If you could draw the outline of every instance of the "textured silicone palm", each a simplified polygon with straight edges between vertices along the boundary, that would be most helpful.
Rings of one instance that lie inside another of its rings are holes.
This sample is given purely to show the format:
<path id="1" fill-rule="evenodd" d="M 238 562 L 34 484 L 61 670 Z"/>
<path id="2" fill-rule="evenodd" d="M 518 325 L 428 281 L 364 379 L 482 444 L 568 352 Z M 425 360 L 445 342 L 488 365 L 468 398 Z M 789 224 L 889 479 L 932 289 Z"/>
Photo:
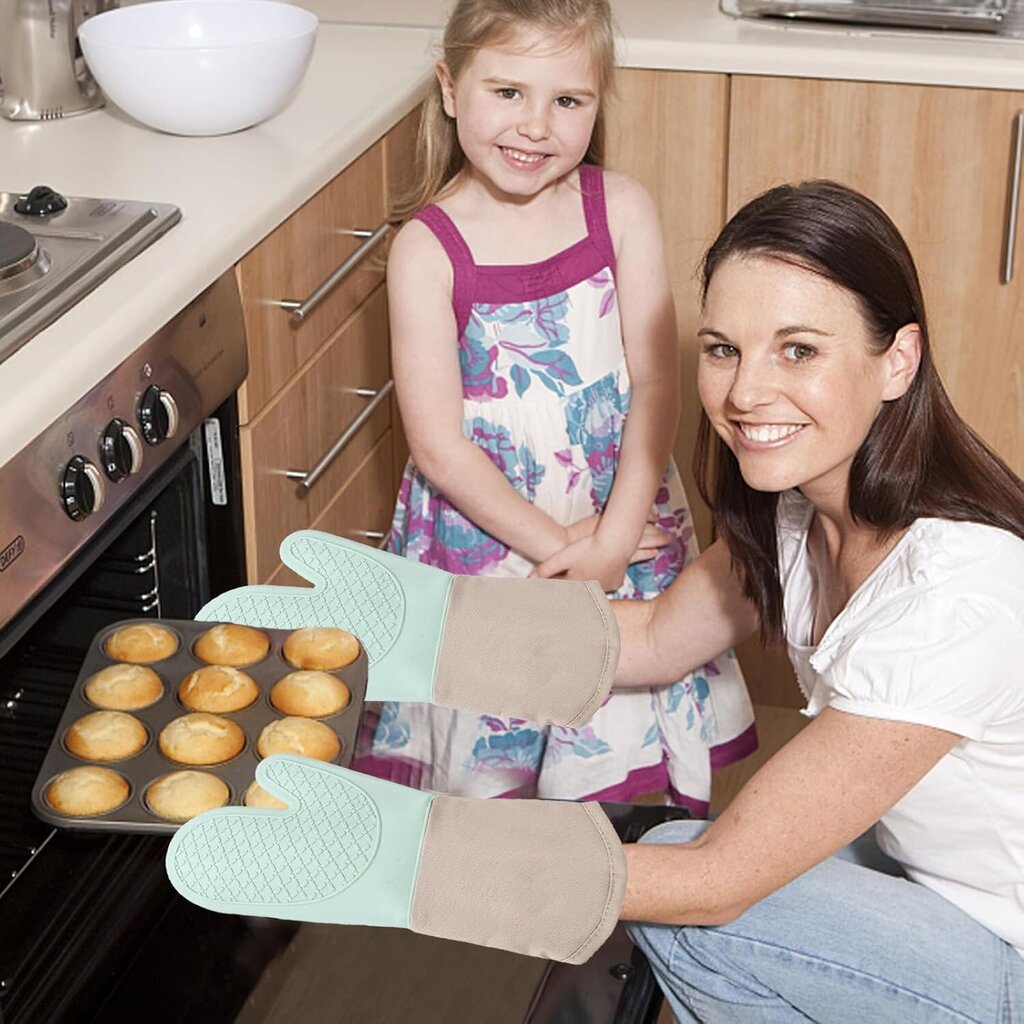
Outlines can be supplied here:
<path id="1" fill-rule="evenodd" d="M 172 838 L 166 857 L 167 874 L 175 889 L 190 902 L 214 911 L 305 921 L 409 927 L 410 908 L 427 820 L 434 796 L 295 755 L 273 755 L 257 766 L 256 781 L 290 805 L 286 811 L 234 807 L 207 812 L 184 824 Z"/>
<path id="2" fill-rule="evenodd" d="M 314 585 L 311 589 L 266 585 L 236 588 L 213 599 L 198 612 L 196 619 L 231 622 L 268 628 L 291 629 L 306 626 L 339 626 L 355 634 L 365 646 L 369 663 L 367 700 L 430 702 L 441 633 L 454 576 L 448 572 L 318 531 L 306 530 L 288 535 L 279 549 L 283 562 Z"/>

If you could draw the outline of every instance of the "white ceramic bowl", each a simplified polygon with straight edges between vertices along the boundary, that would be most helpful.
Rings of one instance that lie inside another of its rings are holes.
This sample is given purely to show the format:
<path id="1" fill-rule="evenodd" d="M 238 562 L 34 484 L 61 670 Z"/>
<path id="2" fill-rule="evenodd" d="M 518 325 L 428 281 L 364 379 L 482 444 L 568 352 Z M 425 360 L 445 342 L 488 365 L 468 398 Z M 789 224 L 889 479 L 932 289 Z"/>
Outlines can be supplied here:
<path id="1" fill-rule="evenodd" d="M 311 59 L 318 18 L 302 8 L 269 0 L 155 0 L 104 12 L 86 19 L 77 31 L 85 61 L 108 99 L 141 123 L 166 132 L 183 135 L 218 135 L 245 129 L 273 115 L 285 105 L 300 82 Z"/>

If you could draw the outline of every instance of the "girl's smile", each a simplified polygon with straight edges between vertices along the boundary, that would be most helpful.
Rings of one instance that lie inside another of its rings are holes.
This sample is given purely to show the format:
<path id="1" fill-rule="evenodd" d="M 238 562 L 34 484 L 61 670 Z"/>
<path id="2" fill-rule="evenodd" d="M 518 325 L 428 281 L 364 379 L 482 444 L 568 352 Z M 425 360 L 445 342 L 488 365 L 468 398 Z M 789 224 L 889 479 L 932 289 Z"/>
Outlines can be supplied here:
<path id="1" fill-rule="evenodd" d="M 810 499 L 831 502 L 845 510 L 849 468 L 883 403 L 903 394 L 913 376 L 906 371 L 916 365 L 916 356 L 907 359 L 907 346 L 899 341 L 879 355 L 856 297 L 813 271 L 766 256 L 733 257 L 716 269 L 707 292 L 703 325 L 698 333 L 703 344 L 698 373 L 699 394 L 711 424 L 736 456 L 745 482 L 757 490 L 776 492 L 799 486 Z"/>

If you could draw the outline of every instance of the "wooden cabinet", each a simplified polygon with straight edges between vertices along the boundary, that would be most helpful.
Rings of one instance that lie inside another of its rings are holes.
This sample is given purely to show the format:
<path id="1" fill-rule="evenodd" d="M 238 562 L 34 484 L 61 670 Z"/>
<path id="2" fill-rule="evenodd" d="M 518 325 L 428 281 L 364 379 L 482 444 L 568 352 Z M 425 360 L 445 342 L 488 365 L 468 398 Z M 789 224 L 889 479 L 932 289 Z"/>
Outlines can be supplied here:
<path id="1" fill-rule="evenodd" d="M 730 214 L 752 196 L 776 183 L 819 177 L 833 178 L 860 190 L 880 204 L 898 225 L 915 256 L 922 282 L 937 367 L 960 414 L 1020 474 L 1024 474 L 1024 350 L 1019 342 L 1024 329 L 1024 268 L 1019 261 L 1014 281 L 1002 285 L 1000 277 L 1005 244 L 1013 122 L 1024 101 L 1021 93 L 980 89 L 738 76 L 733 79 L 729 137 L 728 208 Z"/>
<path id="2" fill-rule="evenodd" d="M 729 81 L 726 75 L 621 69 L 616 80 L 616 94 L 609 111 L 606 165 L 635 177 L 650 191 L 660 210 L 664 231 L 667 261 L 676 305 L 681 362 L 682 415 L 674 453 L 690 503 L 699 542 L 706 547 L 711 535 L 710 514 L 699 498 L 691 470 L 693 443 L 700 413 L 696 384 L 698 304 L 697 263 L 724 223 L 727 128 Z"/>
<path id="3" fill-rule="evenodd" d="M 379 392 L 390 377 L 385 292 L 380 286 L 319 352 L 304 371 L 287 386 L 252 424 L 241 429 L 243 476 L 248 567 L 251 580 L 265 581 L 277 568 L 279 543 L 291 532 L 312 526 L 336 493 L 391 425 L 390 406 L 385 401 L 371 415 L 308 491 L 301 490 L 295 474 L 309 471 L 332 447 L 366 407 L 367 400 L 360 392 Z M 365 530 L 384 530 L 383 520 L 365 523 Z M 388 501 L 394 501 L 394 484 L 389 478 L 386 489 Z"/>
<path id="4" fill-rule="evenodd" d="M 711 527 L 688 470 L 699 416 L 694 377 L 698 263 L 703 251 L 731 213 L 764 189 L 783 182 L 826 176 L 848 184 L 875 199 L 897 223 L 913 251 L 922 278 L 936 362 L 959 413 L 1020 473 L 1024 473 L 1024 353 L 1018 340 L 1024 330 L 1024 251 L 1018 246 L 1017 272 L 1009 285 L 1000 282 L 1006 231 L 1013 120 L 1024 105 L 1022 93 L 995 90 L 623 69 L 618 80 L 619 101 L 610 116 L 608 165 L 637 177 L 650 189 L 661 211 L 679 317 L 684 412 L 676 447 L 701 543 L 706 545 Z M 750 642 L 738 652 L 756 703 L 800 705 L 788 660 Z"/>
<path id="5" fill-rule="evenodd" d="M 239 394 L 239 419 L 244 424 L 258 415 L 283 385 L 311 358 L 336 328 L 384 278 L 381 263 L 368 258 L 325 296 L 300 323 L 282 303 L 300 303 L 313 295 L 364 241 L 357 233 L 376 230 L 384 221 L 383 145 L 378 142 L 244 256 L 236 268 L 249 343 L 250 372 Z"/>
<path id="6" fill-rule="evenodd" d="M 281 581 L 286 572 L 278 556 L 280 542 L 295 530 L 312 527 L 378 544 L 389 528 L 397 484 L 386 294 L 383 286 L 386 240 L 367 253 L 336 284 L 332 282 L 340 267 L 347 265 L 367 236 L 385 224 L 387 197 L 398 186 L 413 150 L 418 113 L 408 116 L 248 253 L 235 268 L 243 300 L 251 369 L 239 397 L 246 558 L 249 582 Z M 290 307 L 313 296 L 312 309 L 300 321 L 291 315 Z"/>

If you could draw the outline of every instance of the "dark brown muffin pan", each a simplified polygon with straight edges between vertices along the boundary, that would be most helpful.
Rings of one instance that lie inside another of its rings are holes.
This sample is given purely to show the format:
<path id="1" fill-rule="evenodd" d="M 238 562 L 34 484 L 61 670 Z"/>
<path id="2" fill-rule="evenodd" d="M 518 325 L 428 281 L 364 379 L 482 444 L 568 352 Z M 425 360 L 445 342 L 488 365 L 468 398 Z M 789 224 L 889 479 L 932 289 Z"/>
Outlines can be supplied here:
<path id="1" fill-rule="evenodd" d="M 167 758 L 158 747 L 160 731 L 171 721 L 192 711 L 177 698 L 180 684 L 194 670 L 206 664 L 193 653 L 193 645 L 200 635 L 219 623 L 211 621 L 148 619 L 118 621 L 95 635 L 32 790 L 33 811 L 43 820 L 65 829 L 173 834 L 181 823 L 160 818 L 146 806 L 144 795 L 148 784 L 173 771 L 190 770 L 208 772 L 222 779 L 230 789 L 229 805 L 242 805 L 246 789 L 254 780 L 259 757 L 256 746 L 261 730 L 273 720 L 289 717 L 272 706 L 269 693 L 276 682 L 296 669 L 283 659 L 282 646 L 292 630 L 261 629 L 270 639 L 270 652 L 261 662 L 239 668 L 256 682 L 260 692 L 254 703 L 236 712 L 215 712 L 222 717 L 236 722 L 246 735 L 243 750 L 230 760 L 212 765 L 185 765 Z M 145 664 L 159 675 L 165 687 L 162 697 L 149 707 L 123 712 L 136 718 L 147 728 L 148 742 L 138 754 L 116 761 L 92 761 L 73 756 L 63 743 L 68 728 L 83 715 L 102 710 L 86 698 L 83 688 L 90 677 L 107 666 L 126 663 L 111 658 L 105 651 L 105 640 L 118 629 L 136 623 L 167 628 L 179 638 L 177 652 L 163 660 Z M 131 790 L 126 802 L 109 812 L 91 816 L 71 816 L 58 812 L 46 801 L 46 788 L 62 771 L 85 765 L 104 766 L 126 779 Z M 330 673 L 343 681 L 352 695 L 347 707 L 332 716 L 315 719 L 334 730 L 342 745 L 334 763 L 348 766 L 353 755 L 365 697 L 368 660 L 362 645 L 356 661 Z"/>

